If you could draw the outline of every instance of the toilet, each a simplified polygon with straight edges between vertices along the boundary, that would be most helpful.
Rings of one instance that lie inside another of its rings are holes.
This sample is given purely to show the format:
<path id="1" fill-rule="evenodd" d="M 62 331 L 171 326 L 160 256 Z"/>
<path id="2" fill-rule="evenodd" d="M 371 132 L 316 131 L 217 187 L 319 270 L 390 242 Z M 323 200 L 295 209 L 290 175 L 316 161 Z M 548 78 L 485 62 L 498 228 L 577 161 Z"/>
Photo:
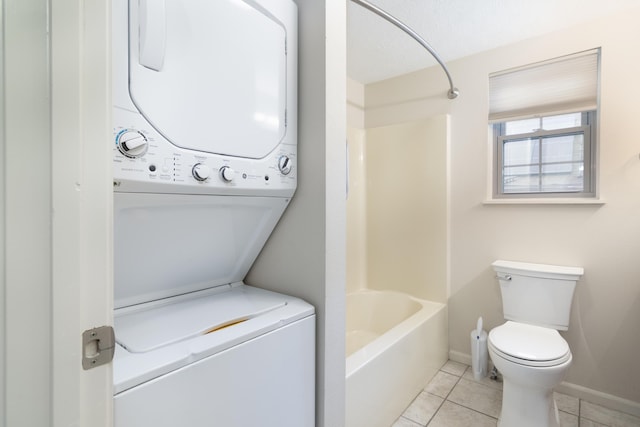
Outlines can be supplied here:
<path id="1" fill-rule="evenodd" d="M 553 390 L 563 379 L 572 361 L 572 356 L 567 342 L 557 333 L 568 329 L 571 306 L 575 285 L 585 271 L 581 268 L 497 260 L 492 265 L 500 285 L 505 323 L 491 330 L 488 337 L 488 349 L 491 360 L 503 378 L 503 396 L 501 412 L 498 423 L 498 427 L 559 427 L 558 411 L 553 398 Z"/>

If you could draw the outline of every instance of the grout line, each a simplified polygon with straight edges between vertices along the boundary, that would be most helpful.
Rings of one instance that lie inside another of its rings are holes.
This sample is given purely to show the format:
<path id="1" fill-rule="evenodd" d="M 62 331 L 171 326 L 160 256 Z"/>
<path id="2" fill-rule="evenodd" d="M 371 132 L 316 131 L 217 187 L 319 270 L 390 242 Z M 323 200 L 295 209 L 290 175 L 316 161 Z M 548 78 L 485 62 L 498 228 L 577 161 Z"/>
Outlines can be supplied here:
<path id="1" fill-rule="evenodd" d="M 578 401 L 578 427 L 582 424 L 582 418 L 581 414 L 582 410 L 582 399 L 579 398 Z"/>
<path id="2" fill-rule="evenodd" d="M 491 415 L 475 409 L 453 401 L 448 399 L 454 388 L 459 384 L 461 379 L 462 381 L 464 374 L 472 367 L 468 366 L 467 367 L 447 396 L 445 400 L 451 403 L 488 417 L 497 420 L 498 418 Z M 479 385 L 488 389 L 492 389 L 492 387 L 486 385 L 474 380 L 472 381 Z M 470 379 L 465 381 L 471 381 Z"/>
<path id="3" fill-rule="evenodd" d="M 402 415 L 398 418 L 401 418 L 411 423 L 416 424 L 422 426 L 422 424 L 415 421 L 411 419 L 406 417 L 403 415 Z"/>
<path id="4" fill-rule="evenodd" d="M 579 407 L 578 414 L 580 418 L 583 418 L 592 422 L 596 422 L 595 420 L 591 420 L 591 419 L 587 417 L 582 414 L 584 403 L 585 402 L 584 400 L 580 398 L 579 401 Z"/>
<path id="5" fill-rule="evenodd" d="M 424 390 L 422 390 L 426 393 L 443 399 L 441 403 L 437 409 L 424 426 L 427 427 L 436 416 L 441 409 L 444 404 L 448 399 L 449 396 L 462 377 L 466 371 L 466 368 L 463 372 L 461 376 L 458 376 L 454 374 L 444 371 L 441 369 L 437 372 L 441 372 L 458 378 L 455 383 L 451 388 L 444 398 L 435 394 L 427 392 Z"/>
<path id="6" fill-rule="evenodd" d="M 498 420 L 498 418 L 480 411 L 473 408 L 468 407 L 459 403 L 452 401 L 449 400 L 450 403 L 454 405 L 456 405 L 462 408 L 464 408 L 484 416 L 495 420 Z"/>
<path id="7" fill-rule="evenodd" d="M 455 380 L 453 385 L 447 393 L 445 397 L 426 391 L 427 387 L 433 379 L 425 387 L 420 393 L 425 393 L 429 395 L 443 399 L 442 401 L 433 414 L 423 427 L 428 427 L 441 410 L 444 403 L 448 401 L 452 404 L 465 409 L 490 418 L 496 420 L 498 419 L 491 415 L 457 402 L 450 400 L 450 397 L 454 390 L 460 383 L 464 376 L 471 367 L 468 364 L 460 375 L 443 370 L 444 364 L 437 372 L 450 376 L 457 377 Z M 577 416 L 577 423 L 578 427 L 585 425 L 586 422 L 598 423 L 598 425 L 607 426 L 611 424 L 603 424 L 582 415 L 584 403 L 584 399 L 578 397 L 578 407 L 577 414 L 560 410 L 559 411 L 569 415 Z M 422 424 L 410 418 L 406 417 L 404 413 L 399 417 L 421 426 Z M 466 380 L 468 381 L 472 381 L 488 389 L 493 389 L 495 388 L 481 382 L 473 380 Z M 465 365 L 464 363 L 460 363 L 461 365 Z"/>
<path id="8" fill-rule="evenodd" d="M 427 427 L 436 416 L 441 409 L 443 405 L 447 400 L 448 399 L 444 398 L 436 410 L 433 414 L 429 419 L 425 425 L 425 427 Z M 432 394 L 430 395 L 437 396 L 430 393 L 426 392 L 428 394 Z M 438 395 L 437 397 L 439 397 Z"/>

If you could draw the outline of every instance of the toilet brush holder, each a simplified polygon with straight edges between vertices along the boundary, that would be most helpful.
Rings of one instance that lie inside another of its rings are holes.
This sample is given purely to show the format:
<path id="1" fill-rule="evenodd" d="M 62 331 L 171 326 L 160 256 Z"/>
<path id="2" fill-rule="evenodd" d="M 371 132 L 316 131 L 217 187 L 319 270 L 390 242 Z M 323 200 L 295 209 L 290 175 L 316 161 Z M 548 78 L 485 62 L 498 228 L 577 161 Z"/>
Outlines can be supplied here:
<path id="1" fill-rule="evenodd" d="M 487 376 L 488 372 L 488 357 L 487 336 L 487 332 L 482 329 L 482 316 L 478 320 L 476 329 L 472 330 L 470 334 L 472 369 L 474 379 L 479 380 Z"/>

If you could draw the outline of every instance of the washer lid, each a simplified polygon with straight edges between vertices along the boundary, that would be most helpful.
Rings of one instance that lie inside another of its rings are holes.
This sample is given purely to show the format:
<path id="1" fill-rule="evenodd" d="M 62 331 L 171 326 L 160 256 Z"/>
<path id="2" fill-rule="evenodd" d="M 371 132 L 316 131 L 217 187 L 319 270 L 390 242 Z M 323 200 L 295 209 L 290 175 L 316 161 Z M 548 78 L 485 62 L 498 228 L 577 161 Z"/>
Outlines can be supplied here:
<path id="1" fill-rule="evenodd" d="M 199 292 L 149 304 L 143 307 L 120 311 L 114 319 L 114 325 L 116 332 L 116 342 L 132 353 L 146 353 L 179 342 L 214 333 L 221 330 L 250 320 L 259 321 L 264 314 L 287 306 L 287 298 L 280 294 L 264 292 L 245 286 L 228 286 Z M 270 325 L 261 324 L 260 329 Z M 273 320 L 266 320 L 268 324 Z"/>
<path id="2" fill-rule="evenodd" d="M 489 340 L 495 349 L 506 355 L 511 356 L 526 361 L 538 362 L 547 361 L 554 361 L 566 357 L 570 350 L 567 343 L 560 335 L 557 330 L 553 329 L 520 323 L 508 321 L 506 323 L 491 330 L 489 334 Z"/>
<path id="3" fill-rule="evenodd" d="M 121 308 L 214 287 L 242 281 L 255 260 L 288 203 L 288 199 L 276 197 L 262 197 L 168 194 L 116 193 L 114 195 L 114 307 Z"/>
<path id="4" fill-rule="evenodd" d="M 139 0 L 129 2 L 129 90 L 132 101 L 148 122 L 169 141 L 178 147 L 212 153 L 247 158 L 263 158 L 280 144 L 286 134 L 287 84 L 291 77 L 287 75 L 287 46 L 288 28 L 256 2 L 232 0 Z"/>

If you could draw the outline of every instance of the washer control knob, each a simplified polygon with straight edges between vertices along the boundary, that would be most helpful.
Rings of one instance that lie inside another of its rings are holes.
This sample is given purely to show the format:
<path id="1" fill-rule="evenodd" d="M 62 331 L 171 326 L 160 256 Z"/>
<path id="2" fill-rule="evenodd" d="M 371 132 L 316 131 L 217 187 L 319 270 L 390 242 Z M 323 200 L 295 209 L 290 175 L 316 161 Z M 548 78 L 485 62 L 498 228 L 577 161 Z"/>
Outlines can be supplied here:
<path id="1" fill-rule="evenodd" d="M 205 181 L 209 178 L 210 174 L 210 168 L 206 165 L 201 163 L 197 163 L 193 166 L 192 170 L 192 174 L 195 179 L 200 182 Z"/>
<path id="2" fill-rule="evenodd" d="M 230 167 L 228 166 L 224 166 L 220 168 L 219 173 L 221 179 L 225 182 L 230 182 L 233 180 L 234 176 L 234 170 Z"/>
<path id="3" fill-rule="evenodd" d="M 278 167 L 280 171 L 283 175 L 287 175 L 291 172 L 292 168 L 292 163 L 291 159 L 287 156 L 283 155 L 279 158 L 278 163 Z"/>
<path id="4" fill-rule="evenodd" d="M 116 144 L 119 151 L 124 155 L 131 158 L 135 158 L 142 157 L 147 152 L 148 146 L 148 142 L 145 136 L 141 132 L 134 130 L 128 129 L 119 133 L 116 138 Z"/>

